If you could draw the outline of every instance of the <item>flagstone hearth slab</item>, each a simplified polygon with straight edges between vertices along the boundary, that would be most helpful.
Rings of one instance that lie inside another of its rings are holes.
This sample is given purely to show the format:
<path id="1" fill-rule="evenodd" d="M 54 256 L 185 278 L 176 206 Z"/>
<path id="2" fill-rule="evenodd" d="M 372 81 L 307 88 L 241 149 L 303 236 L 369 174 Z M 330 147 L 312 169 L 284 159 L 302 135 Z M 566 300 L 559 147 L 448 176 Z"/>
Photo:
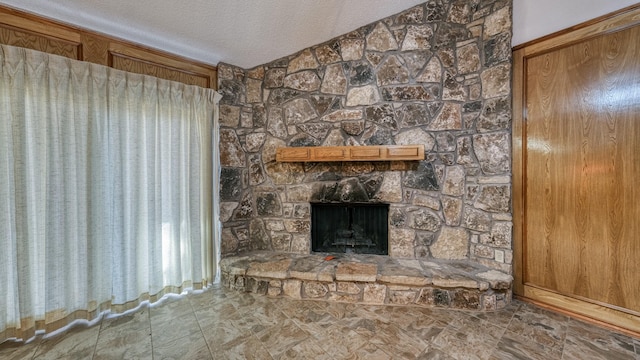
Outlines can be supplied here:
<path id="1" fill-rule="evenodd" d="M 336 280 L 341 281 L 364 282 L 375 282 L 377 277 L 378 272 L 378 268 L 377 264 L 369 263 L 343 262 L 338 264 L 336 271 Z"/>
<path id="2" fill-rule="evenodd" d="M 354 254 L 293 254 L 265 251 L 261 251 L 226 257 L 220 263 L 223 285 L 239 291 L 256 292 L 273 296 L 286 296 L 296 298 L 370 304 L 410 305 L 479 310 L 493 310 L 501 308 L 510 303 L 513 278 L 509 275 L 468 260 L 410 259 L 398 259 L 387 256 Z"/>

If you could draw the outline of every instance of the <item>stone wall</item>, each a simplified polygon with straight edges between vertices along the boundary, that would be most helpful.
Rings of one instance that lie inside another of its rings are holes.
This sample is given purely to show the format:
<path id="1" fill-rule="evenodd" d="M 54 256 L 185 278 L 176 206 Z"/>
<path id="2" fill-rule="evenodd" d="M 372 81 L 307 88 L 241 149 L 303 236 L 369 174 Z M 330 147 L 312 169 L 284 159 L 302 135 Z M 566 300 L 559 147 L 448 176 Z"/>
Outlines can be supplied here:
<path id="1" fill-rule="evenodd" d="M 306 253 L 310 251 L 310 201 L 390 203 L 390 257 L 402 258 L 468 259 L 511 274 L 512 261 L 511 170 L 510 130 L 511 124 L 511 0 L 460 1 L 433 0 L 298 53 L 249 70 L 225 64 L 219 64 L 219 90 L 223 96 L 221 103 L 221 219 L 223 223 L 222 256 L 254 250 Z M 426 161 L 416 162 L 279 163 L 275 161 L 276 148 L 283 146 L 312 146 L 414 144 L 426 144 Z"/>

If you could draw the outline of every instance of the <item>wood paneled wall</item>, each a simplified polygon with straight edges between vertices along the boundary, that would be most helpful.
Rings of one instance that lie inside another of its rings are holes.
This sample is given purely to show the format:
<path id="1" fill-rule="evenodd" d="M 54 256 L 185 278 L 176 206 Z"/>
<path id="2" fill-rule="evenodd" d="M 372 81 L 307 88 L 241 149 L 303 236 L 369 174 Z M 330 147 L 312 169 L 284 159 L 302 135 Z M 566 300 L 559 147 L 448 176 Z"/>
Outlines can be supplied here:
<path id="1" fill-rule="evenodd" d="M 605 323 L 638 336 L 640 332 L 640 194 L 636 182 L 640 175 L 640 159 L 637 142 L 640 137 L 640 32 L 640 4 L 604 17 L 514 49 L 514 123 L 513 127 L 514 167 L 514 292 L 524 298 L 582 317 Z"/>
<path id="2" fill-rule="evenodd" d="M 9 45 L 18 46 L 112 67 L 121 70 L 148 75 L 207 88 L 217 88 L 217 67 L 198 62 L 178 56 L 93 32 L 31 14 L 6 7 L 0 5 L 0 43 Z"/>

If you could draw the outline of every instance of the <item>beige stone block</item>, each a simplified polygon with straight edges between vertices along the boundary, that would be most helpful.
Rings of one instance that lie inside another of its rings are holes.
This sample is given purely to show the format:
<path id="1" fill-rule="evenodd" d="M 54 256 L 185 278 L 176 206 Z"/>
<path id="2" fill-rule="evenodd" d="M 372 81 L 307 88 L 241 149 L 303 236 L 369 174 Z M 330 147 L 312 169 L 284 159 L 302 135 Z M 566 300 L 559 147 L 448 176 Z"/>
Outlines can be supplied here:
<path id="1" fill-rule="evenodd" d="M 363 111 L 360 109 L 341 109 L 332 112 L 326 115 L 321 118 L 322 121 L 333 122 L 351 121 L 356 120 L 362 119 L 363 115 Z"/>
<path id="2" fill-rule="evenodd" d="M 251 263 L 247 272 L 247 276 L 267 278 L 284 279 L 288 277 L 288 270 L 291 263 L 291 259 L 283 259 L 283 260 L 268 262 L 259 263 L 257 262 Z"/>
<path id="3" fill-rule="evenodd" d="M 295 299 L 300 299 L 302 298 L 301 293 L 301 289 L 302 281 L 298 280 L 285 280 L 283 283 L 283 289 L 284 295 Z"/>
<path id="4" fill-rule="evenodd" d="M 512 221 L 512 215 L 509 213 L 494 213 L 496 214 L 492 214 L 493 219 L 497 221 Z"/>
<path id="5" fill-rule="evenodd" d="M 379 281 L 382 282 L 392 284 L 414 286 L 425 286 L 430 284 L 431 280 L 423 276 L 416 276 L 394 275 L 379 275 Z"/>
<path id="6" fill-rule="evenodd" d="M 374 29 L 367 35 L 366 42 L 366 49 L 370 51 L 375 51 L 384 52 L 398 49 L 398 45 L 395 38 L 383 22 L 378 22 Z"/>
<path id="7" fill-rule="evenodd" d="M 402 201 L 401 173 L 397 172 L 387 172 L 384 176 L 383 181 L 378 192 L 375 194 L 375 199 L 385 202 L 392 203 L 398 203 Z"/>
<path id="8" fill-rule="evenodd" d="M 457 277 L 446 277 L 448 278 L 434 277 L 433 280 L 433 285 L 438 287 L 451 288 L 461 288 L 478 289 L 479 285 L 478 281 L 468 278 L 462 277 L 455 276 Z"/>
<path id="9" fill-rule="evenodd" d="M 361 290 L 360 287 L 356 284 L 352 282 L 338 282 L 337 285 L 337 292 L 351 294 L 359 294 Z"/>
<path id="10" fill-rule="evenodd" d="M 258 103 L 262 101 L 262 81 L 258 80 L 251 79 L 247 79 L 246 85 L 247 97 L 247 103 Z"/>
<path id="11" fill-rule="evenodd" d="M 490 98 L 509 95 L 510 89 L 510 71 L 511 67 L 510 64 L 501 64 L 485 70 L 481 73 L 482 91 L 485 98 Z"/>
<path id="12" fill-rule="evenodd" d="M 501 33 L 509 32 L 511 28 L 511 24 L 510 7 L 506 6 L 487 16 L 484 23 L 484 37 L 488 38 Z"/>
<path id="13" fill-rule="evenodd" d="M 403 229 L 393 228 L 390 230 L 389 249 L 389 256 L 396 258 L 413 258 L 415 253 L 414 254 L 415 243 L 414 245 L 415 235 L 415 231 L 410 229 Z"/>
<path id="14" fill-rule="evenodd" d="M 259 67 L 254 68 L 247 71 L 247 76 L 248 78 L 257 79 L 262 79 L 264 78 L 265 70 L 263 66 L 259 66 Z"/>
<path id="15" fill-rule="evenodd" d="M 333 282 L 335 279 L 335 265 L 333 264 L 328 264 L 320 270 L 317 275 L 317 279 L 318 281 L 327 282 Z"/>
<path id="16" fill-rule="evenodd" d="M 396 291 L 390 290 L 389 295 L 389 304 L 405 305 L 412 304 L 415 302 L 417 295 L 417 291 L 413 290 L 403 291 Z"/>
<path id="17" fill-rule="evenodd" d="M 403 41 L 402 44 L 401 50 L 404 51 L 422 49 L 431 49 L 431 40 L 433 36 L 433 28 L 428 25 L 409 25 L 407 28 L 407 32 Z"/>
<path id="18" fill-rule="evenodd" d="M 445 130 L 457 130 L 462 129 L 462 109 L 460 104 L 455 103 L 451 102 L 446 102 L 443 106 L 440 112 L 432 121 L 428 126 L 426 130 L 432 130 L 436 131 Z"/>
<path id="19" fill-rule="evenodd" d="M 386 299 L 387 286 L 380 284 L 365 284 L 363 291 L 363 302 L 373 304 L 384 304 Z"/>
<path id="20" fill-rule="evenodd" d="M 416 195 L 413 200 L 413 205 L 422 206 L 430 208 L 434 210 L 440 210 L 440 202 L 435 198 L 430 196 L 422 195 Z"/>
<path id="21" fill-rule="evenodd" d="M 362 58 L 364 51 L 364 41 L 361 39 L 344 39 L 340 41 L 340 45 L 343 61 L 347 61 L 358 60 Z"/>
<path id="22" fill-rule="evenodd" d="M 316 69 L 319 65 L 315 58 L 309 49 L 306 49 L 297 56 L 290 61 L 286 72 L 290 74 L 304 69 Z"/>
<path id="23" fill-rule="evenodd" d="M 280 296 L 282 293 L 282 289 L 279 287 L 269 287 L 267 293 L 268 296 L 277 297 L 275 296 Z"/>
<path id="24" fill-rule="evenodd" d="M 427 64 L 423 71 L 416 79 L 417 82 L 440 83 L 442 80 L 442 66 L 439 60 L 434 56 Z"/>
<path id="25" fill-rule="evenodd" d="M 315 71 L 309 70 L 299 72 L 286 76 L 284 80 L 284 86 L 290 88 L 302 91 L 314 91 L 319 89 L 321 84 L 320 79 L 317 75 Z"/>
<path id="26" fill-rule="evenodd" d="M 326 285 L 319 282 L 305 282 L 303 285 L 304 293 L 306 297 L 313 298 L 321 298 L 325 296 L 328 292 L 328 288 Z"/>
<path id="27" fill-rule="evenodd" d="M 295 278 L 303 280 L 309 280 L 313 281 L 317 280 L 317 274 L 324 266 L 324 261 L 320 256 L 306 256 L 298 258 L 293 261 L 289 272 L 291 278 Z"/>
<path id="28" fill-rule="evenodd" d="M 289 274 L 291 278 L 303 280 L 313 281 L 317 280 L 317 273 L 315 272 L 293 271 L 292 269 Z"/>
<path id="29" fill-rule="evenodd" d="M 494 270 L 489 271 L 480 273 L 476 275 L 479 278 L 488 281 L 492 289 L 509 289 L 511 286 L 513 280 L 513 276 Z"/>
<path id="30" fill-rule="evenodd" d="M 230 275 L 245 275 L 246 273 L 246 267 L 236 266 L 232 265 L 228 267 L 228 271 Z"/>
<path id="31" fill-rule="evenodd" d="M 322 146 L 341 146 L 345 145 L 342 133 L 343 132 L 339 129 L 333 129 L 335 130 L 331 130 L 331 131 L 322 144 Z"/>
<path id="32" fill-rule="evenodd" d="M 345 95 L 347 91 L 347 80 L 343 69 L 341 64 L 333 64 L 326 67 L 324 79 L 321 85 L 321 92 L 328 94 Z"/>
<path id="33" fill-rule="evenodd" d="M 310 234 L 293 234 L 291 246 L 291 252 L 299 254 L 309 254 L 311 246 L 310 245 Z"/>
<path id="34" fill-rule="evenodd" d="M 493 295 L 482 295 L 481 298 L 482 309 L 486 311 L 490 311 L 498 309 L 497 308 L 496 296 L 492 294 Z"/>
<path id="35" fill-rule="evenodd" d="M 465 229 L 461 228 L 443 227 L 435 243 L 430 248 L 432 254 L 434 258 L 447 259 L 465 259 L 468 257 L 469 239 L 469 234 Z"/>
<path id="36" fill-rule="evenodd" d="M 380 102 L 380 96 L 378 90 L 378 88 L 372 85 L 364 85 L 366 86 L 351 88 L 348 92 L 347 97 L 347 101 L 346 106 L 371 105 Z"/>
<path id="37" fill-rule="evenodd" d="M 335 276 L 337 281 L 345 281 L 368 282 L 375 282 L 377 277 L 377 264 L 359 263 L 341 263 L 337 266 Z"/>

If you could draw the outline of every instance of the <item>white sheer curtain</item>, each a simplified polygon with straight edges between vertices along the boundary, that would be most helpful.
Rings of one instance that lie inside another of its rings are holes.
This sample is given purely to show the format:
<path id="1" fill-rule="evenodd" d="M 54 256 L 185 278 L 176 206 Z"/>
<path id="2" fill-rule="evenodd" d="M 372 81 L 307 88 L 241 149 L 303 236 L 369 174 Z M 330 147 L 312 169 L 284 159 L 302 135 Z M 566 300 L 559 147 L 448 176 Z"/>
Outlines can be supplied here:
<path id="1" fill-rule="evenodd" d="M 212 142 L 216 140 L 217 102 L 220 96 L 214 91 L 14 47 L 0 46 L 0 340 L 13 337 L 27 339 L 38 330 L 52 331 L 78 319 L 93 319 L 103 310 L 122 311 L 136 306 L 143 300 L 155 300 L 167 292 L 179 292 L 185 287 L 201 288 L 214 280 L 215 272 L 215 249 L 212 199 L 216 156 Z"/>

